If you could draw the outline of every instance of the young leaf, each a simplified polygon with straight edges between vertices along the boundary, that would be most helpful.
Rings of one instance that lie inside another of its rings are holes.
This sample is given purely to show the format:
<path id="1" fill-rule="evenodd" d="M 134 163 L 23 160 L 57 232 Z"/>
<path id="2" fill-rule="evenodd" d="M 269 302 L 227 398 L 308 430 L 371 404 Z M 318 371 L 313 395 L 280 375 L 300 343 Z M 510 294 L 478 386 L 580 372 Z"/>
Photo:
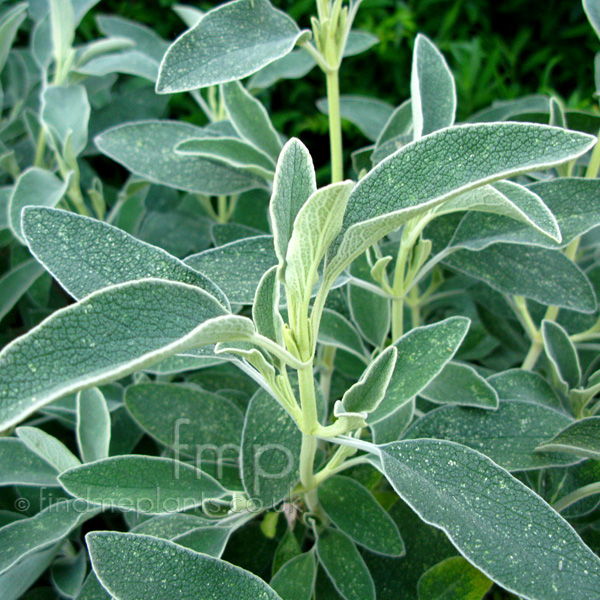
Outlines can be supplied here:
<path id="1" fill-rule="evenodd" d="M 109 454 L 109 450 L 111 434 L 111 419 L 105 397 L 97 387 L 79 392 L 77 396 L 77 412 L 76 437 L 79 450 L 83 462 L 91 462 L 107 458 Z"/>
<path id="2" fill-rule="evenodd" d="M 127 409 L 138 424 L 151 436 L 175 451 L 176 455 L 182 454 L 193 457 L 198 461 L 206 460 L 210 462 L 223 458 L 237 458 L 237 452 L 232 452 L 240 442 L 243 424 L 243 415 L 233 402 L 210 392 L 188 385 L 155 382 L 138 384 L 127 388 L 125 402 Z"/>
<path id="3" fill-rule="evenodd" d="M 229 308 L 228 300 L 218 286 L 205 276 L 195 271 L 162 249 L 140 241 L 122 230 L 100 221 L 65 211 L 33 207 L 23 211 L 23 232 L 30 251 L 73 298 L 81 299 L 93 292 L 113 285 L 150 277 L 180 282 L 199 287 L 216 298 L 224 307 Z"/>
<path id="4" fill-rule="evenodd" d="M 70 0 L 50 0 L 50 14 L 52 43 L 54 51 L 54 55 L 57 65 L 61 65 L 67 58 L 72 47 L 74 40 L 76 24 L 72 1 Z"/>
<path id="5" fill-rule="evenodd" d="M 269 207 L 274 237 L 275 250 L 278 258 L 280 267 L 284 269 L 289 241 L 292 235 L 293 227 L 297 214 L 305 203 L 316 191 L 316 178 L 312 159 L 306 147 L 297 138 L 293 138 L 285 144 L 281 152 L 277 165 L 273 187 L 273 192 Z"/>
<path id="6" fill-rule="evenodd" d="M 347 202 L 355 182 L 347 181 L 330 185 L 316 191 L 306 202 L 299 211 L 294 222 L 292 234 L 289 241 L 285 262 L 286 266 L 285 275 L 286 290 L 292 294 L 292 298 L 288 298 L 288 303 L 301 302 L 306 299 L 307 291 L 309 295 L 318 281 L 318 268 L 330 245 L 336 237 L 341 228 L 344 213 Z"/>
<path id="7" fill-rule="evenodd" d="M 414 329 L 406 334 L 396 342 L 398 357 L 385 397 L 374 412 L 369 416 L 369 423 L 374 424 L 390 415 L 421 391 L 441 372 L 443 368 L 454 356 L 466 336 L 471 321 L 463 317 L 452 317 L 435 324 Z"/>
<path id="8" fill-rule="evenodd" d="M 454 404 L 481 408 L 494 409 L 498 408 L 498 395 L 494 388 L 470 366 L 458 363 L 448 363 L 437 377 L 424 389 L 419 393 L 423 398 L 438 404 Z"/>
<path id="9" fill-rule="evenodd" d="M 274 128 L 264 106 L 245 89 L 239 81 L 232 81 L 221 86 L 223 101 L 230 119 L 235 129 L 241 136 L 274 160 L 278 158 L 282 145 L 279 135 Z"/>
<path id="10" fill-rule="evenodd" d="M 298 458 L 302 441 L 302 436 L 295 422 L 285 410 L 264 390 L 260 390 L 252 397 L 247 410 L 242 439 L 241 469 L 243 478 L 244 487 L 250 499 L 260 507 L 265 509 L 275 505 L 288 494 L 298 478 Z"/>
<path id="11" fill-rule="evenodd" d="M 579 267 L 559 251 L 536 247 L 513 244 L 495 244 L 477 252 L 461 250 L 447 257 L 443 262 L 450 267 L 477 279 L 484 281 L 494 289 L 500 292 L 513 295 L 520 295 L 546 305 L 553 305 L 585 313 L 593 313 L 597 305 L 596 296 L 589 280 Z"/>
<path id="12" fill-rule="evenodd" d="M 20 175 L 14 187 L 8 203 L 8 221 L 12 232 L 21 243 L 25 243 L 22 227 L 21 214 L 23 208 L 29 205 L 38 205 L 52 207 L 56 205 L 64 195 L 67 189 L 68 182 L 63 182 L 55 175 L 49 171 L 32 166 Z"/>
<path id="13" fill-rule="evenodd" d="M 411 81 L 412 118 L 414 125 L 414 138 L 417 140 L 436 131 L 453 125 L 456 112 L 457 99 L 454 78 L 443 55 L 425 35 L 419 34 L 416 39 L 414 48 Z"/>
<path id="14" fill-rule="evenodd" d="M 218 7 L 206 13 L 196 26 L 182 35 L 171 45 L 162 62 L 156 89 L 158 93 L 171 93 L 196 89 L 241 79 L 256 72 L 266 65 L 291 52 L 297 42 L 306 36 L 307 32 L 301 32 L 293 20 L 281 11 L 276 9 L 266 0 L 237 0 Z"/>
<path id="15" fill-rule="evenodd" d="M 598 36 L 600 37 L 600 3 L 596 0 L 583 0 L 583 5 L 586 15 L 588 18 Z"/>
<path id="16" fill-rule="evenodd" d="M 431 568 L 423 574 L 419 580 L 417 589 L 419 600 L 482 600 L 491 587 L 493 582 L 472 565 L 464 557 L 450 557 Z"/>
<path id="17" fill-rule="evenodd" d="M 367 362 L 367 353 L 360 336 L 350 321 L 341 315 L 330 309 L 324 309 L 322 316 L 318 333 L 318 341 L 322 344 L 342 349 L 354 355 L 364 362 Z"/>
<path id="18" fill-rule="evenodd" d="M 27 447 L 55 468 L 60 473 L 82 464 L 61 441 L 53 436 L 35 427 L 20 427 L 16 429 L 17 435 L 24 443 Z"/>
<path id="19" fill-rule="evenodd" d="M 264 274 L 277 263 L 273 245 L 273 237 L 266 235 L 260 235 L 239 240 L 187 257 L 183 263 L 211 279 L 225 294 L 232 304 L 252 304 L 259 284 Z"/>
<path id="20" fill-rule="evenodd" d="M 99 508 L 83 506 L 80 500 L 66 500 L 58 503 L 54 503 L 33 517 L 16 521 L 0 528 L 0 544 L 3 550 L 0 560 L 0 575 L 5 573 L 19 562 L 32 555 L 50 547 L 63 539 L 72 531 L 83 523 L 99 513 Z"/>
<path id="21" fill-rule="evenodd" d="M 538 373 L 517 369 L 510 369 L 510 370 L 495 374 L 489 377 L 488 381 L 498 393 L 500 400 L 522 400 L 536 403 L 558 409 L 562 409 L 562 405 L 560 399 L 554 390 Z"/>
<path id="22" fill-rule="evenodd" d="M 434 133 L 403 148 L 384 160 L 357 184 L 349 199 L 336 254 L 328 269 L 328 281 L 335 278 L 352 260 L 381 237 L 396 229 L 406 220 L 462 193 L 479 186 L 532 170 L 546 168 L 563 163 L 584 153 L 595 143 L 595 137 L 541 125 L 513 123 L 496 123 L 452 127 Z M 379 202 L 373 202 L 372 197 L 377 197 Z"/>
<path id="23" fill-rule="evenodd" d="M 369 413 L 374 411 L 385 396 L 391 378 L 394 372 L 398 352 L 396 346 L 390 346 L 385 350 L 374 360 L 370 363 L 361 376 L 358 382 L 353 385 L 346 391 L 341 401 L 345 411 L 359 413 L 363 411 Z"/>
<path id="24" fill-rule="evenodd" d="M 154 280 L 144 280 L 111 287 L 92 294 L 82 301 L 58 311 L 28 333 L 5 347 L 0 355 L 0 365 L 3 375 L 0 385 L 0 429 L 6 429 L 60 396 L 117 379 L 167 357 L 201 345 L 247 338 L 252 326 L 250 319 L 228 315 L 217 301 L 201 290 L 184 284 Z"/>
<path id="25" fill-rule="evenodd" d="M 10 437 L 1 437 L 0 442 L 0 485 L 4 486 L 11 485 L 42 486 L 57 486 L 57 470 L 31 450 L 19 439 Z"/>
<path id="26" fill-rule="evenodd" d="M 88 463 L 71 469 L 59 475 L 59 482 L 68 493 L 89 503 L 101 505 L 104 510 L 117 508 L 150 514 L 161 514 L 184 511 L 201 505 L 205 501 L 221 498 L 228 493 L 217 481 L 205 473 L 188 464 L 171 459 L 137 455 L 124 455 Z"/>
<path id="27" fill-rule="evenodd" d="M 0 320 L 4 318 L 20 299 L 40 277 L 44 272 L 43 268 L 34 260 L 28 260 L 7 271 L 0 279 Z"/>
<path id="28" fill-rule="evenodd" d="M 550 436 L 572 423 L 571 418 L 550 408 L 522 401 L 505 401 L 500 403 L 498 411 L 484 411 L 477 409 L 466 409 L 455 406 L 444 406 L 429 412 L 412 426 L 404 436 L 408 439 L 427 438 L 442 439 L 459 443 L 485 454 L 501 466 L 510 471 L 520 471 L 575 464 L 578 460 L 566 454 L 542 453 L 536 452 L 536 448 Z"/>
<path id="29" fill-rule="evenodd" d="M 223 162 L 179 154 L 174 149 L 179 143 L 192 138 L 211 137 L 215 136 L 201 128 L 180 122 L 168 121 L 140 121 L 119 125 L 105 131 L 95 138 L 96 145 L 100 151 L 138 175 L 149 181 L 190 192 L 210 195 L 237 194 L 251 189 L 267 187 L 264 179 L 247 171 L 229 165 Z"/>
<path id="30" fill-rule="evenodd" d="M 537 450 L 542 452 L 553 451 L 572 454 L 576 456 L 600 460 L 600 417 L 589 417 L 574 422 L 558 433 L 551 439 L 542 443 Z"/>
<path id="31" fill-rule="evenodd" d="M 337 591 L 344 600 L 375 600 L 375 590 L 373 581 L 367 567 L 353 542 L 345 533 L 334 529 L 327 529 L 318 535 L 317 548 L 319 560 Z"/>
<path id="32" fill-rule="evenodd" d="M 168 597 L 180 600 L 195 600 L 202 596 L 215 600 L 282 600 L 264 581 L 249 572 L 221 560 L 191 551 L 171 542 L 148 536 L 113 532 L 93 532 L 86 536 L 93 569 L 103 585 L 111 594 L 120 600 L 163 600 Z"/>
<path id="33" fill-rule="evenodd" d="M 349 95 L 342 95 L 340 98 L 340 111 L 341 117 L 355 124 L 368 139 L 374 143 L 377 139 L 393 112 L 393 107 L 386 102 L 373 98 L 361 96 Z M 321 99 L 317 101 L 317 108 L 326 115 L 329 112 L 327 99 Z"/>
<path id="34" fill-rule="evenodd" d="M 271 587 L 281 596 L 282 600 L 310 600 L 313 596 L 317 571 L 317 567 L 314 552 L 308 552 L 294 557 L 283 565 L 277 572 L 270 583 Z"/>
<path id="35" fill-rule="evenodd" d="M 397 527 L 395 523 L 367 489 L 357 481 L 348 477 L 336 475 L 322 483 L 318 489 L 318 497 L 323 509 L 337 527 L 351 537 L 353 541 L 373 552 L 389 556 L 402 556 L 404 552 L 404 546 Z"/>
<path id="36" fill-rule="evenodd" d="M 252 308 L 253 319 L 258 333 L 282 345 L 284 344 L 283 335 L 283 328 L 284 322 L 279 312 L 280 294 L 280 284 L 277 274 L 277 266 L 272 266 L 263 276 L 257 288 L 254 302 Z"/>
<path id="37" fill-rule="evenodd" d="M 552 321 L 544 320 L 541 327 L 545 350 L 552 366 L 561 382 L 568 386 L 569 389 L 576 388 L 580 381 L 582 374 L 577 352 L 566 331 L 558 324 Z"/>
<path id="38" fill-rule="evenodd" d="M 443 530 L 464 557 L 484 574 L 507 590 L 531 600 L 593 600 L 600 585 L 600 560 L 582 541 L 573 529 L 540 497 L 488 458 L 471 449 L 446 441 L 420 439 L 393 443 L 379 447 L 385 474 L 396 491 L 424 521 Z M 486 490 L 502 488 L 503 494 L 487 494 Z M 525 571 L 522 567 L 523 563 L 529 565 Z"/>

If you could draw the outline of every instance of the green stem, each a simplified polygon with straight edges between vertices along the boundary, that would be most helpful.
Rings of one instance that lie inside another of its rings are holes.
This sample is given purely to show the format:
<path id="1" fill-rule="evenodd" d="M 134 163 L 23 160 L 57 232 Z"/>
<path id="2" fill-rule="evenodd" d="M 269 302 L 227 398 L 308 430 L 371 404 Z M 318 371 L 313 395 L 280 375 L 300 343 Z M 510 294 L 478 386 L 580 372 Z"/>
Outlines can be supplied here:
<path id="1" fill-rule="evenodd" d="M 336 353 L 336 348 L 333 346 L 324 346 L 320 360 L 319 368 L 320 378 L 320 385 L 325 405 L 327 406 L 329 399 L 331 387 L 331 382 L 334 369 L 334 365 Z"/>
<path id="2" fill-rule="evenodd" d="M 302 440 L 299 469 L 300 481 L 304 489 L 309 490 L 305 495 L 305 501 L 308 509 L 313 513 L 318 504 L 315 487 L 314 476 L 314 462 L 318 441 L 316 437 L 312 434 L 319 425 L 318 421 L 314 383 L 312 360 L 309 366 L 298 370 L 298 377 L 302 416 Z"/>
<path id="3" fill-rule="evenodd" d="M 228 209 L 227 196 L 223 195 L 219 195 L 217 201 L 217 214 L 219 223 L 226 223 L 228 219 L 228 214 L 229 210 Z"/>
<path id="4" fill-rule="evenodd" d="M 34 164 L 35 167 L 44 167 L 44 158 L 46 147 L 46 134 L 45 129 L 41 126 L 38 136 L 36 147 L 36 151 L 35 155 Z"/>
<path id="5" fill-rule="evenodd" d="M 344 176 L 343 169 L 343 157 L 340 106 L 339 81 L 339 69 L 326 71 L 327 94 L 328 102 L 329 124 L 330 147 L 331 157 L 332 183 L 341 182 Z"/>
<path id="6" fill-rule="evenodd" d="M 596 178 L 600 169 L 600 141 L 595 144 L 585 175 L 585 177 L 591 179 Z"/>

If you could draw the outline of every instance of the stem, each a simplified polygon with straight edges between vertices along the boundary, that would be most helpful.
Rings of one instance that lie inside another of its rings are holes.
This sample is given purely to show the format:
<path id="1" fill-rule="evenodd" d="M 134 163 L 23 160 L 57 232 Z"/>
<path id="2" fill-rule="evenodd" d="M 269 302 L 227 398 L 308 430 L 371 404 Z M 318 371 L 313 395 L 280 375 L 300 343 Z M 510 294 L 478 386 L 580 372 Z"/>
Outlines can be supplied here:
<path id="1" fill-rule="evenodd" d="M 580 500 L 596 494 L 600 494 L 600 482 L 596 482 L 582 487 L 569 494 L 553 504 L 553 507 L 558 513 Z"/>
<path id="2" fill-rule="evenodd" d="M 320 385 L 325 405 L 327 407 L 329 399 L 331 386 L 331 382 L 334 369 L 334 364 L 336 353 L 336 348 L 333 346 L 325 346 L 324 345 L 319 367 L 320 377 Z"/>
<path id="3" fill-rule="evenodd" d="M 585 175 L 585 177 L 591 179 L 596 178 L 600 169 L 600 141 L 595 144 Z"/>
<path id="4" fill-rule="evenodd" d="M 301 485 L 308 491 L 305 495 L 305 501 L 308 509 L 313 513 L 318 503 L 316 494 L 314 476 L 314 462 L 318 441 L 316 437 L 310 434 L 318 427 L 318 422 L 314 384 L 312 361 L 310 365 L 298 370 L 298 377 L 302 414 L 302 440 L 299 470 Z"/>
<path id="5" fill-rule="evenodd" d="M 537 361 L 543 349 L 543 345 L 539 340 L 534 340 L 531 345 L 527 355 L 521 367 L 522 370 L 526 370 L 530 371 L 534 368 Z"/>
<path id="6" fill-rule="evenodd" d="M 46 134 L 45 130 L 43 126 L 41 126 L 38 136 L 35 155 L 34 164 L 35 167 L 44 167 L 44 158 L 46 147 Z"/>
<path id="7" fill-rule="evenodd" d="M 223 195 L 219 195 L 217 201 L 217 214 L 219 223 L 226 223 L 228 219 L 228 212 L 227 196 Z"/>
<path id="8" fill-rule="evenodd" d="M 328 102 L 329 124 L 330 147 L 331 157 L 332 183 L 343 181 L 343 158 L 340 107 L 339 80 L 339 69 L 326 71 L 327 94 Z"/>

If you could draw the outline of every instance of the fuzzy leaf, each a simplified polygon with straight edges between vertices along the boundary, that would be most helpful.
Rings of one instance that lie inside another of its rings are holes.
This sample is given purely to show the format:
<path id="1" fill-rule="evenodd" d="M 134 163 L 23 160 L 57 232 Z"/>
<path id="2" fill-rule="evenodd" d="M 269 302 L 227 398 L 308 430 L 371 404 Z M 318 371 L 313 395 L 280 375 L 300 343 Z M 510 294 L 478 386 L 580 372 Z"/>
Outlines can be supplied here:
<path id="1" fill-rule="evenodd" d="M 113 285 L 150 277 L 180 282 L 199 287 L 219 300 L 223 306 L 229 307 L 228 301 L 219 287 L 206 277 L 190 268 L 160 248 L 141 241 L 121 230 L 100 221 L 65 211 L 35 207 L 26 209 L 23 214 L 23 229 L 26 241 L 33 255 L 74 298 L 81 299 L 93 292 Z"/>
<path id="2" fill-rule="evenodd" d="M 0 355 L 0 365 L 3 375 L 0 385 L 0 429 L 6 429 L 55 399 L 68 393 L 117 379 L 167 357 L 201 345 L 247 338 L 254 327 L 249 319 L 228 315 L 216 300 L 201 290 L 184 284 L 154 280 L 143 280 L 111 287 L 92 294 L 82 301 L 56 312 L 28 333 L 5 347 Z"/>
<path id="3" fill-rule="evenodd" d="M 582 373 L 577 352 L 566 331 L 558 324 L 552 321 L 547 320 L 543 320 L 541 329 L 545 350 L 553 368 L 561 381 L 571 389 L 577 387 L 581 379 Z"/>
<path id="4" fill-rule="evenodd" d="M 55 175 L 49 171 L 35 167 L 30 167 L 19 176 L 9 200 L 8 209 L 8 215 L 9 225 L 13 233 L 21 243 L 25 243 L 24 235 L 22 228 L 21 213 L 23 208 L 29 205 L 34 205 L 52 207 L 56 205 L 64 195 L 67 189 L 67 182 L 63 182 Z"/>
<path id="5" fill-rule="evenodd" d="M 57 470 L 31 450 L 19 439 L 11 437 L 1 437 L 0 442 L 0 486 L 15 485 L 40 486 L 54 486 L 58 485 L 56 478 Z"/>
<path id="6" fill-rule="evenodd" d="M 0 72 L 4 67 L 11 48 L 18 30 L 20 26 L 27 16 L 26 11 L 28 3 L 22 2 L 13 6 L 3 14 L 0 23 Z"/>
<path id="7" fill-rule="evenodd" d="M 538 449 L 542 452 L 553 451 L 572 454 L 576 456 L 600 460 L 600 417 L 589 417 L 574 422 L 558 433 L 551 439 L 542 443 Z"/>
<path id="8" fill-rule="evenodd" d="M 220 161 L 182 155 L 176 152 L 175 148 L 179 143 L 191 138 L 212 137 L 213 135 L 198 127 L 184 123 L 171 121 L 140 121 L 119 125 L 105 131 L 94 140 L 100 151 L 138 175 L 149 181 L 189 192 L 210 195 L 236 194 L 255 188 L 264 188 L 266 184 L 263 178 Z"/>
<path id="9" fill-rule="evenodd" d="M 167 458 L 133 455 L 123 455 L 82 465 L 65 472 L 59 476 L 59 482 L 68 493 L 89 503 L 102 505 L 103 510 L 117 508 L 150 514 L 160 514 L 185 511 L 201 505 L 205 501 L 221 498 L 228 493 L 214 478 L 188 464 Z"/>
<path id="10" fill-rule="evenodd" d="M 457 98 L 454 78 L 444 57 L 434 44 L 424 34 L 419 34 L 416 39 L 414 48 L 411 78 L 411 88 L 412 114 L 414 126 L 414 138 L 418 139 L 436 131 L 453 125 L 456 113 Z"/>
<path id="11" fill-rule="evenodd" d="M 596 0 L 583 0 L 583 6 L 586 14 L 597 35 L 600 37 L 600 3 Z"/>
<path id="12" fill-rule="evenodd" d="M 199 460 L 214 461 L 221 458 L 221 451 L 225 452 L 223 458 L 236 458 L 235 453 L 231 453 L 231 449 L 240 443 L 243 423 L 243 415 L 233 402 L 210 392 L 191 386 L 172 383 L 156 383 L 138 384 L 127 388 L 125 402 L 128 410 L 138 424 L 150 435 L 176 452 Z M 205 456 L 198 453 L 203 449 L 208 451 Z M 198 468 L 203 466 L 198 462 Z"/>
<path id="13" fill-rule="evenodd" d="M 229 117 L 236 131 L 245 139 L 268 156 L 276 160 L 282 148 L 282 144 L 279 135 L 274 128 L 264 106 L 245 89 L 239 81 L 232 81 L 221 86 L 222 97 Z"/>
<path id="14" fill-rule="evenodd" d="M 28 260 L 7 271 L 0 279 L 0 320 L 5 317 L 20 299 L 40 277 L 44 272 L 43 268 L 34 260 Z"/>
<path id="15" fill-rule="evenodd" d="M 494 409 L 498 407 L 498 395 L 494 388 L 470 366 L 457 363 L 448 363 L 437 377 L 423 390 L 419 394 L 426 399 L 437 404 L 453 404 L 483 408 Z"/>
<path id="16" fill-rule="evenodd" d="M 248 406 L 242 438 L 241 470 L 245 489 L 250 499 L 265 509 L 275 505 L 289 494 L 292 487 L 298 479 L 298 460 L 303 436 L 291 416 L 270 396 L 263 390 L 259 390 L 252 398 Z"/>
<path id="17" fill-rule="evenodd" d="M 252 308 L 253 319 L 258 333 L 282 345 L 283 345 L 283 328 L 284 322 L 279 312 L 280 294 L 280 284 L 277 274 L 277 268 L 275 265 L 264 274 L 257 288 L 254 302 Z"/>
<path id="18" fill-rule="evenodd" d="M 336 475 L 322 483 L 318 489 L 319 501 L 328 516 L 338 528 L 351 537 L 353 541 L 373 552 L 389 556 L 402 556 L 404 552 L 404 546 L 397 526 L 387 513 L 364 486 L 357 481 L 349 477 Z"/>
<path id="19" fill-rule="evenodd" d="M 553 408 L 562 409 L 562 405 L 559 397 L 550 385 L 537 373 L 526 371 L 519 369 L 513 369 L 490 376 L 487 380 L 498 393 L 500 400 L 520 400 L 537 403 L 545 406 L 549 406 Z"/>
<path id="20" fill-rule="evenodd" d="M 374 360 L 370 363 L 361 376 L 358 382 L 352 385 L 345 393 L 342 399 L 342 403 L 346 412 L 370 412 L 374 411 L 385 396 L 391 378 L 394 372 L 398 352 L 396 346 L 390 346 L 385 350 Z"/>
<path id="21" fill-rule="evenodd" d="M 561 252 L 538 247 L 513 244 L 495 244 L 478 252 L 461 250 L 447 257 L 443 262 L 450 267 L 477 279 L 484 281 L 494 289 L 503 293 L 523 296 L 546 305 L 553 305 L 585 313 L 594 312 L 597 305 L 595 293 L 586 275 Z"/>
<path id="22" fill-rule="evenodd" d="M 530 600 L 593 600 L 600 585 L 600 560 L 582 541 L 569 524 L 560 517 L 544 500 L 489 459 L 475 451 L 451 442 L 420 439 L 393 443 L 379 448 L 386 476 L 399 495 L 428 523 L 442 529 L 466 559 L 488 577 L 509 591 Z M 486 490 L 503 488 L 502 495 L 488 494 Z"/>
<path id="23" fill-rule="evenodd" d="M 282 149 L 277 165 L 273 187 L 273 192 L 269 208 L 274 236 L 275 249 L 280 266 L 284 266 L 289 242 L 292 235 L 294 223 L 298 213 L 309 197 L 316 192 L 316 178 L 312 159 L 306 147 L 298 139 L 292 138 Z"/>
<path id="24" fill-rule="evenodd" d="M 335 529 L 327 529 L 319 535 L 317 542 L 317 551 L 320 562 L 338 592 L 344 600 L 375 600 L 375 590 L 372 578 L 364 561 L 351 539 L 344 533 Z"/>
<path id="25" fill-rule="evenodd" d="M 17 435 L 24 443 L 27 447 L 55 468 L 60 473 L 72 468 L 80 465 L 81 463 L 62 442 L 53 436 L 38 428 L 34 427 L 20 427 L 16 429 Z"/>
<path id="26" fill-rule="evenodd" d="M 218 559 L 194 552 L 169 541 L 142 535 L 112 532 L 94 532 L 86 536 L 93 569 L 105 588 L 119 600 L 163 600 L 170 598 L 181 600 L 196 600 L 202 597 L 213 600 L 282 600 L 264 581 L 247 571 Z"/>
<path id="27" fill-rule="evenodd" d="M 260 235 L 239 240 L 187 257 L 184 263 L 193 269 L 205 275 L 223 291 L 232 304 L 252 304 L 259 284 L 264 274 L 277 263 L 273 245 L 273 237 L 266 235 Z"/>
<path id="28" fill-rule="evenodd" d="M 566 454 L 542 453 L 534 451 L 542 442 L 571 423 L 571 418 L 550 408 L 531 403 L 519 401 L 503 401 L 497 411 L 484 411 L 477 409 L 466 409 L 456 406 L 444 406 L 429 412 L 412 426 L 404 436 L 408 439 L 426 438 L 441 439 L 456 442 L 481 452 L 509 471 L 520 471 L 575 464 L 578 460 Z"/>
<path id="29" fill-rule="evenodd" d="M 418 583 L 418 600 L 482 600 L 492 585 L 492 581 L 462 557 L 450 557 L 431 568 L 422 575 Z"/>
<path id="30" fill-rule="evenodd" d="M 206 527 L 199 527 L 189 532 L 174 538 L 173 541 L 179 545 L 197 552 L 208 555 L 213 557 L 220 558 L 228 541 L 231 531 L 225 527 L 208 526 Z"/>
<path id="31" fill-rule="evenodd" d="M 283 565 L 277 572 L 271 581 L 272 588 L 280 595 L 283 600 L 311 600 L 314 590 L 317 568 L 314 552 L 308 552 L 294 557 Z"/>
<path id="32" fill-rule="evenodd" d="M 470 324 L 469 320 L 463 317 L 453 317 L 435 324 L 414 329 L 406 334 L 395 343 L 398 351 L 398 358 L 385 397 L 378 407 L 369 417 L 369 423 L 374 424 L 390 415 L 426 387 L 433 379 L 439 375 L 443 368 L 452 358 L 462 343 Z"/>
<path id="33" fill-rule="evenodd" d="M 341 315 L 330 309 L 324 309 L 318 333 L 318 341 L 322 344 L 335 347 L 349 352 L 365 362 L 367 353 L 361 339 L 359 334 L 354 327 L 351 322 Z"/>
<path id="34" fill-rule="evenodd" d="M 98 388 L 92 388 L 80 392 L 77 396 L 77 413 L 76 436 L 81 458 L 85 462 L 90 462 L 107 458 L 109 454 L 109 450 L 111 434 L 111 419 L 105 397 Z"/>
<path id="35" fill-rule="evenodd" d="M 266 0 L 237 0 L 216 8 L 206 13 L 196 26 L 183 34 L 171 45 L 162 62 L 157 85 L 157 93 L 171 93 L 196 89 L 241 79 L 256 72 L 268 64 L 289 53 L 300 39 L 306 36 L 289 16 L 275 8 Z"/>

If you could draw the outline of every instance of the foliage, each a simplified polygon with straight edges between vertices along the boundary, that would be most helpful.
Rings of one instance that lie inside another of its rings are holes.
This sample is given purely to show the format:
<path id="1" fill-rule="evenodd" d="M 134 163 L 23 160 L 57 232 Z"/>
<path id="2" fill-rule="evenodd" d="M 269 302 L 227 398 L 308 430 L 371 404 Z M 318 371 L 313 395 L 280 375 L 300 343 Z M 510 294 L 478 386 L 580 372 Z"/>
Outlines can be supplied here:
<path id="1" fill-rule="evenodd" d="M 286 14 L 266 0 L 234 0 L 203 13 L 187 4 L 171 6 L 188 29 L 172 43 L 136 21 L 94 13 L 94 0 L 35 0 L 6 6 L 0 17 L 0 61 L 2 90 L 0 236 L 5 265 L 0 284 L 0 309 L 6 344 L 0 354 L 0 589 L 2 598 L 163 599 L 383 600 L 394 598 L 593 600 L 600 589 L 598 502 L 600 498 L 599 242 L 600 204 L 598 112 L 569 109 L 555 96 L 504 97 L 472 115 L 475 103 L 460 108 L 475 68 L 458 69 L 428 36 L 416 35 L 404 101 L 397 106 L 339 86 L 343 60 L 376 52 L 378 38 L 360 27 L 360 2 L 317 0 L 314 18 L 306 20 L 309 4 L 298 3 Z M 317 105 L 328 125 L 330 160 L 318 176 L 322 156 L 296 137 L 286 138 L 268 105 L 287 81 L 324 75 L 326 95 Z M 342 118 L 354 124 L 366 143 L 345 160 Z M 202 123 L 166 119 L 167 104 L 203 111 Z M 594 30 L 600 34 L 600 2 L 584 0 L 583 7 Z M 457 3 L 440 35 L 448 35 L 462 5 Z M 120 164 L 117 178 L 104 178 L 107 164 Z M 456 58 L 457 46 L 441 46 Z"/>

